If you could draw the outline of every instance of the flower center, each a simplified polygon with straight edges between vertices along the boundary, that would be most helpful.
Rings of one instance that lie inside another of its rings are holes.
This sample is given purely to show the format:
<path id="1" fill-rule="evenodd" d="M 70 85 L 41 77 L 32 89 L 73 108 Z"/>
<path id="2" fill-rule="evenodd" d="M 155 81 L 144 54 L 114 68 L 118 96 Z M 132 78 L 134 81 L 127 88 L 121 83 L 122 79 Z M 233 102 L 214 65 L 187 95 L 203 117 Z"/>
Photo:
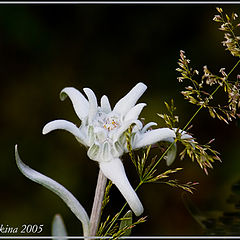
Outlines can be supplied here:
<path id="1" fill-rule="evenodd" d="M 120 124 L 117 118 L 115 117 L 108 117 L 107 119 L 106 117 L 105 124 L 102 126 L 109 131 L 113 130 L 114 129 L 119 127 L 120 125 Z"/>
<path id="2" fill-rule="evenodd" d="M 105 131 L 107 130 L 109 134 L 109 132 L 118 128 L 121 126 L 120 118 L 119 118 L 118 114 L 112 112 L 107 114 L 100 110 L 99 110 L 97 114 L 96 118 L 94 122 L 94 126 L 96 127 L 105 129 Z"/>

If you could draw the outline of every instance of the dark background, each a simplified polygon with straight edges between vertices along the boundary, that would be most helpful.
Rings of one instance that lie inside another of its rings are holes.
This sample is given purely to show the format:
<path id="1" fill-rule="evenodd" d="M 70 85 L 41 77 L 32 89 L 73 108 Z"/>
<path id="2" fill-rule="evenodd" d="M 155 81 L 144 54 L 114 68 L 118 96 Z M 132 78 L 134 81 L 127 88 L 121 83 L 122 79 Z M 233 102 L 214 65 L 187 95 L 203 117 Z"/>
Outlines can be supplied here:
<path id="1" fill-rule="evenodd" d="M 64 87 L 71 86 L 81 89 L 87 87 L 93 89 L 99 99 L 105 93 L 113 105 L 137 83 L 142 80 L 149 88 L 139 101 L 149 104 L 140 115 L 148 121 L 155 121 L 164 126 L 156 114 L 165 112 L 164 102 L 174 98 L 181 127 L 187 122 L 197 109 L 185 101 L 180 93 L 183 87 L 177 80 L 178 73 L 175 71 L 180 49 L 185 50 L 193 66 L 200 70 L 206 64 L 215 74 L 223 66 L 228 72 L 237 61 L 222 47 L 223 34 L 217 29 L 219 25 L 211 20 L 216 13 L 216 5 L 136 5 L 32 5 L 0 5 L 0 79 L 1 83 L 0 106 L 1 115 L 0 120 L 1 131 L 0 138 L 0 224 L 19 227 L 23 224 L 44 224 L 44 235 L 50 235 L 52 216 L 59 212 L 63 217 L 70 235 L 82 235 L 80 222 L 57 196 L 23 176 L 16 167 L 14 156 L 14 145 L 18 143 L 20 156 L 29 166 L 61 183 L 75 195 L 90 215 L 98 169 L 97 164 L 87 158 L 85 149 L 79 145 L 72 135 L 62 131 L 57 131 L 46 136 L 41 135 L 42 127 L 49 121 L 60 118 L 80 124 L 69 100 L 61 102 L 58 94 Z M 187 194 L 202 211 L 214 211 L 226 208 L 225 202 L 230 192 L 231 184 L 240 179 L 240 157 L 239 122 L 235 121 L 227 125 L 222 122 L 210 118 L 207 112 L 203 111 L 194 119 L 192 132 L 201 144 L 213 138 L 217 138 L 213 145 L 216 150 L 220 151 L 223 162 L 214 164 L 214 168 L 207 177 L 199 166 L 188 159 L 184 161 L 176 160 L 172 167 L 183 167 L 184 171 L 174 176 L 183 182 L 196 181 L 200 183 L 193 195 Z M 144 214 L 148 216 L 148 222 L 133 229 L 133 235 L 200 235 L 204 232 L 184 207 L 182 199 L 182 191 L 162 184 L 149 184 L 144 186 L 137 192 L 145 208 Z M 117 189 L 113 186 L 111 201 L 112 208 L 108 211 L 115 214 L 125 202 Z M 129 159 L 125 156 L 125 168 L 133 186 L 138 184 L 137 175 Z M 234 11 L 240 14 L 239 4 L 222 6 L 227 13 Z M 234 81 L 239 71 L 239 66 L 232 75 Z M 167 169 L 165 163 L 161 163 L 159 171 Z"/>

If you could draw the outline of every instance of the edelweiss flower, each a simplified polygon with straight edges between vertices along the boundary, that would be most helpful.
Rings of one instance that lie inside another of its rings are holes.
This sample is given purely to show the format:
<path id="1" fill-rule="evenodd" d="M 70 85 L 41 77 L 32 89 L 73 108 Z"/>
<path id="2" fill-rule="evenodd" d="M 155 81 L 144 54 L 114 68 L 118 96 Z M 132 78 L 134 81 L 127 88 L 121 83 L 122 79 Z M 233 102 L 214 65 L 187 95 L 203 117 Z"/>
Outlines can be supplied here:
<path id="1" fill-rule="evenodd" d="M 175 131 L 168 128 L 164 128 L 149 130 L 148 129 L 157 123 L 151 122 L 143 126 L 138 118 L 143 108 L 147 104 L 143 103 L 136 104 L 138 100 L 145 91 L 147 87 L 142 83 L 138 83 L 130 92 L 117 102 L 113 109 L 112 109 L 107 96 L 103 96 L 100 101 L 100 106 L 98 105 L 96 96 L 92 90 L 88 88 L 82 89 L 88 98 L 86 99 L 83 94 L 74 88 L 70 87 L 64 88 L 59 95 L 62 101 L 68 96 L 72 103 L 75 111 L 81 122 L 80 128 L 67 120 L 57 120 L 47 123 L 43 129 L 43 134 L 47 134 L 53 130 L 62 129 L 72 133 L 80 143 L 88 148 L 87 153 L 90 159 L 97 161 L 103 174 L 115 184 L 126 200 L 133 211 L 137 216 L 142 214 L 143 207 L 136 193 L 130 184 L 127 177 L 120 157 L 128 151 L 125 134 L 130 125 L 134 124 L 131 140 L 132 149 L 138 149 L 155 143 L 161 141 L 166 141 L 173 142 L 176 137 Z M 167 161 L 168 165 L 175 159 L 175 146 Z M 182 138 L 190 136 L 182 132 Z"/>

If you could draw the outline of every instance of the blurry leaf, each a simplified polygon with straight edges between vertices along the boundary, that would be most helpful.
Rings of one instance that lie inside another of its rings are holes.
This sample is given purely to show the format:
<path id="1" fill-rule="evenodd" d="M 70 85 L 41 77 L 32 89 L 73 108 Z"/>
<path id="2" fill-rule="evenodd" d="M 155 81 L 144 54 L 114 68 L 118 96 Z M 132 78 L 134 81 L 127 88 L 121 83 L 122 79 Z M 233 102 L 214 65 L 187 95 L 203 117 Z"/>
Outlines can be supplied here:
<path id="1" fill-rule="evenodd" d="M 58 236 L 62 237 L 67 236 L 67 232 L 62 218 L 61 215 L 57 214 L 56 214 L 53 219 L 52 226 L 52 236 Z M 55 238 L 52 239 L 56 240 L 60 240 L 61 239 Z M 67 240 L 67 238 L 65 239 Z"/>
<path id="2" fill-rule="evenodd" d="M 240 210 L 239 212 L 240 206 L 240 180 L 238 182 L 232 185 L 231 188 L 232 192 L 226 201 L 227 205 L 224 209 L 216 212 L 208 211 L 201 213 L 195 205 L 188 199 L 184 195 L 183 200 L 186 207 L 192 216 L 204 229 L 206 235 L 217 235 L 240 236 Z M 230 211 L 225 209 L 229 209 L 229 204 L 233 205 L 234 209 Z"/>
<path id="3" fill-rule="evenodd" d="M 185 206 L 194 219 L 198 222 L 201 227 L 205 229 L 206 227 L 206 223 L 208 222 L 206 217 L 204 216 L 203 215 L 200 211 L 189 198 L 187 194 L 183 194 L 182 196 L 183 202 Z M 205 224 L 202 223 L 205 222 Z"/>
<path id="4" fill-rule="evenodd" d="M 128 227 L 132 225 L 132 212 L 130 209 L 123 217 L 121 220 L 119 228 L 119 230 L 121 230 Z M 131 228 L 125 230 L 123 235 L 121 236 L 130 236 L 131 232 Z"/>
<path id="5" fill-rule="evenodd" d="M 237 209 L 240 209 L 240 201 L 238 201 L 235 205 L 236 210 Z"/>
<path id="6" fill-rule="evenodd" d="M 238 182 L 232 185 L 232 189 L 231 189 L 233 193 L 238 194 L 236 195 L 240 195 L 240 182 Z"/>
<path id="7" fill-rule="evenodd" d="M 231 195 L 227 198 L 226 202 L 229 204 L 237 204 L 239 201 L 239 197 L 235 194 L 229 194 Z"/>
<path id="8" fill-rule="evenodd" d="M 211 229 L 215 228 L 216 224 L 216 219 L 212 218 L 208 218 L 206 217 L 202 222 L 205 227 L 205 228 L 210 229 Z"/>

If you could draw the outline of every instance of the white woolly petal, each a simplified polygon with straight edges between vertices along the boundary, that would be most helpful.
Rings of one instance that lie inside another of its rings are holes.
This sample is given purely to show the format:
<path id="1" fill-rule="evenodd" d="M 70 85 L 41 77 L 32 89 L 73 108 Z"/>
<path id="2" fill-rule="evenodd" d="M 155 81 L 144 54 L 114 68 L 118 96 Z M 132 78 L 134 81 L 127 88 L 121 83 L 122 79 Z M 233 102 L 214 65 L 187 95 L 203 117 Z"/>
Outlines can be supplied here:
<path id="1" fill-rule="evenodd" d="M 189 139 L 191 144 L 193 147 L 194 149 L 195 147 L 195 145 L 193 136 L 192 136 L 188 134 L 187 133 L 187 132 L 180 129 L 175 128 L 173 129 L 176 133 L 177 131 L 178 130 L 181 135 L 181 139 Z"/>
<path id="2" fill-rule="evenodd" d="M 119 158 L 115 158 L 108 162 L 100 162 L 99 164 L 100 168 L 104 175 L 114 183 L 126 200 L 132 210 L 137 216 L 141 215 L 143 211 L 143 207 L 136 193 L 130 184 L 126 175 L 122 162 Z"/>
<path id="3" fill-rule="evenodd" d="M 63 238 L 67 240 L 68 240 L 67 235 L 67 233 L 65 225 L 63 220 L 61 216 L 62 215 L 56 214 L 55 213 L 52 223 L 52 236 L 56 236 L 56 237 L 56 238 L 52 238 L 55 240 L 59 240 L 59 238 L 57 238 L 58 237 L 63 237 L 63 236 L 67 238 Z"/>
<path id="4" fill-rule="evenodd" d="M 147 123 L 142 129 L 141 132 L 144 133 L 151 127 L 153 126 L 157 126 L 157 123 L 153 122 L 151 122 Z"/>
<path id="5" fill-rule="evenodd" d="M 132 129 L 132 133 L 134 133 L 138 132 L 142 129 L 143 125 L 141 121 L 140 120 L 136 120 L 136 124 L 134 125 Z"/>
<path id="6" fill-rule="evenodd" d="M 101 151 L 101 161 L 110 161 L 112 157 L 111 151 L 111 147 L 109 143 L 107 141 L 103 143 Z"/>
<path id="7" fill-rule="evenodd" d="M 190 135 L 186 133 L 181 133 L 181 139 L 193 139 L 193 136 Z"/>
<path id="8" fill-rule="evenodd" d="M 89 88 L 84 88 L 83 90 L 87 96 L 89 101 L 89 110 L 88 115 L 89 123 L 91 123 L 95 116 L 97 112 L 97 106 L 98 108 L 97 99 L 94 92 Z"/>
<path id="9" fill-rule="evenodd" d="M 94 129 L 94 133 L 98 142 L 104 142 L 106 140 L 107 136 L 107 130 L 103 128 L 99 127 L 95 127 Z"/>
<path id="10" fill-rule="evenodd" d="M 73 195 L 73 194 L 60 184 L 52 179 L 32 169 L 21 161 L 21 160 L 18 153 L 17 144 L 15 147 L 15 156 L 17 165 L 19 169 L 23 174 L 24 175 L 31 180 L 42 185 L 50 190 L 54 193 L 58 195 L 66 204 L 80 221 L 82 222 L 83 228 L 84 236 L 89 236 L 89 218 L 85 210 L 79 202 Z"/>
<path id="11" fill-rule="evenodd" d="M 108 98 L 105 94 L 103 97 L 102 95 L 101 102 L 101 109 L 106 113 L 112 112 L 111 111 L 111 106 L 109 102 Z"/>
<path id="12" fill-rule="evenodd" d="M 100 148 L 99 144 L 97 144 L 93 143 L 90 147 L 87 152 L 88 157 L 92 160 L 97 161 L 101 161 L 100 156 Z"/>
<path id="13" fill-rule="evenodd" d="M 192 136 L 188 134 L 183 134 L 182 136 L 181 134 L 181 139 L 193 139 L 193 136 Z"/>
<path id="14" fill-rule="evenodd" d="M 83 95 L 83 94 L 76 89 L 72 87 L 67 87 L 63 89 L 60 94 L 60 98 L 62 101 L 66 99 L 67 95 L 69 97 L 73 105 L 75 111 L 80 120 L 83 120 L 88 114 L 88 112 L 89 104 L 87 100 Z"/>
<path id="15" fill-rule="evenodd" d="M 176 136 L 174 131 L 168 128 L 162 128 L 158 129 L 155 129 L 139 135 L 138 137 L 134 139 L 133 145 L 133 149 L 137 149 L 146 146 L 162 141 L 168 141 L 171 139 L 175 138 Z"/>
<path id="16" fill-rule="evenodd" d="M 118 140 L 121 135 L 128 129 L 130 125 L 136 123 L 134 124 L 139 125 L 139 129 L 142 126 L 140 121 L 138 120 L 130 120 L 132 121 L 127 121 L 123 122 L 121 127 L 115 131 L 113 131 L 109 133 L 109 137 L 112 137 L 114 142 Z"/>
<path id="17" fill-rule="evenodd" d="M 180 129 L 174 128 L 173 129 L 176 133 L 178 129 L 179 131 L 179 132 L 181 135 L 181 139 L 193 139 L 193 137 L 191 135 L 187 134 L 187 132 Z"/>
<path id="18" fill-rule="evenodd" d="M 43 129 L 42 132 L 44 135 L 54 130 L 60 129 L 65 130 L 69 132 L 75 136 L 79 142 L 86 146 L 88 146 L 86 139 L 81 132 L 77 126 L 71 122 L 64 120 L 55 120 L 46 124 Z"/>
<path id="19" fill-rule="evenodd" d="M 146 104 L 144 103 L 140 103 L 131 108 L 129 112 L 126 115 L 124 119 L 124 121 L 135 120 L 137 120 L 144 106 L 145 108 Z"/>
<path id="20" fill-rule="evenodd" d="M 126 95 L 117 102 L 113 110 L 113 111 L 118 113 L 123 116 L 133 107 L 141 96 L 145 91 L 147 88 L 148 87 L 144 84 L 140 82 Z"/>
<path id="21" fill-rule="evenodd" d="M 113 156 L 117 158 L 118 157 L 122 156 L 125 150 L 125 148 L 121 143 L 120 141 L 116 141 L 113 145 L 112 152 Z"/>
<path id="22" fill-rule="evenodd" d="M 87 141 L 89 146 L 90 146 L 94 143 L 95 139 L 94 128 L 93 126 L 88 126 L 87 131 Z"/>
<path id="23" fill-rule="evenodd" d="M 175 142 L 168 151 L 164 158 L 166 161 L 167 166 L 170 166 L 174 161 L 175 160 L 177 151 L 177 146 Z"/>

